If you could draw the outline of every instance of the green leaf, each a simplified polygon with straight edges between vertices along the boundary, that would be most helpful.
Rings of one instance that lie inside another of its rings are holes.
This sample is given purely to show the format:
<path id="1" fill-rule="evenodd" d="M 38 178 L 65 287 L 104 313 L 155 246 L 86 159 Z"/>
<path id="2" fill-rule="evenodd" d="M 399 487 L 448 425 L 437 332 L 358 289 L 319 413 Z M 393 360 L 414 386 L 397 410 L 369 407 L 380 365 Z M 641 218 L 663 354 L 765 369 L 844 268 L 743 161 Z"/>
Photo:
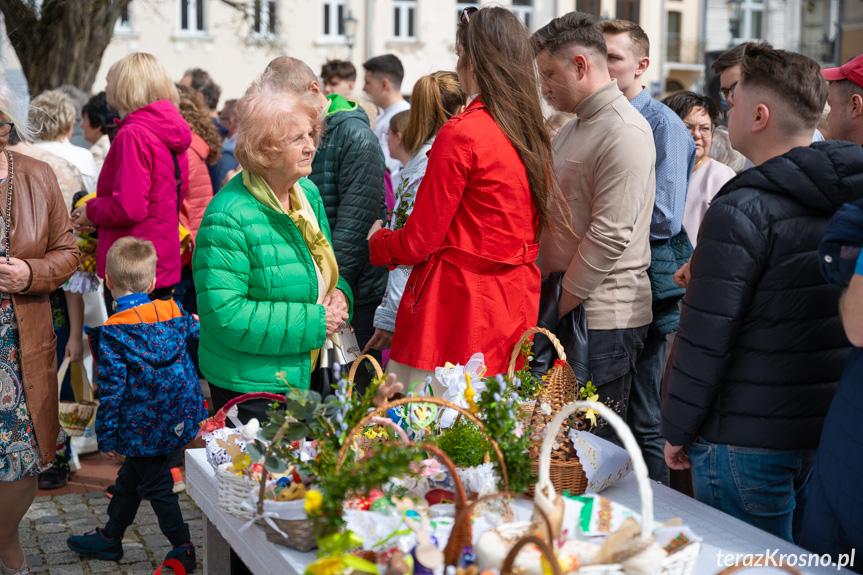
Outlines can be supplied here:
<path id="1" fill-rule="evenodd" d="M 255 442 L 246 444 L 246 450 L 248 454 L 253 462 L 258 462 L 263 456 L 264 450 L 259 447 L 259 442 L 255 441 Z"/>
<path id="2" fill-rule="evenodd" d="M 377 566 L 375 564 L 354 555 L 346 555 L 342 558 L 345 566 L 351 568 L 356 571 L 361 571 L 361 572 L 374 574 L 378 572 Z"/>
<path id="3" fill-rule="evenodd" d="M 283 438 L 288 441 L 294 441 L 304 439 L 309 435 L 309 427 L 305 424 L 301 422 L 293 422 L 288 424 Z"/>
<path id="4" fill-rule="evenodd" d="M 287 469 L 287 466 L 284 461 L 275 456 L 272 455 L 266 458 L 264 468 L 271 473 L 276 474 L 284 473 Z"/>

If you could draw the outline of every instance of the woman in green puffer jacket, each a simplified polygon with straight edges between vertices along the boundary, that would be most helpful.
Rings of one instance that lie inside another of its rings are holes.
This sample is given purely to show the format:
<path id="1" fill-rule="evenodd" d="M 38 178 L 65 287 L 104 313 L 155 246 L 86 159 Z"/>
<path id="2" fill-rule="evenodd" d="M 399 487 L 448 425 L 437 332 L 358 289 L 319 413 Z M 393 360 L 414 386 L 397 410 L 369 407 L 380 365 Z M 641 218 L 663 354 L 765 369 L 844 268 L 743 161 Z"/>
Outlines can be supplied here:
<path id="1" fill-rule="evenodd" d="M 200 227 L 193 256 L 193 267 L 201 326 L 199 361 L 202 373 L 208 381 L 215 410 L 240 394 L 256 392 L 284 393 L 290 387 L 307 389 L 325 339 L 350 318 L 353 298 L 347 283 L 340 277 L 330 241 L 330 230 L 317 187 L 305 178 L 309 173 L 321 122 L 316 104 L 307 97 L 278 93 L 257 80 L 237 104 L 240 125 L 234 153 L 245 171 L 233 178 L 209 204 Z M 244 422 L 253 417 L 266 420 L 267 400 L 241 403 L 239 417 Z M 277 372 L 285 372 L 287 384 L 277 378 Z"/>

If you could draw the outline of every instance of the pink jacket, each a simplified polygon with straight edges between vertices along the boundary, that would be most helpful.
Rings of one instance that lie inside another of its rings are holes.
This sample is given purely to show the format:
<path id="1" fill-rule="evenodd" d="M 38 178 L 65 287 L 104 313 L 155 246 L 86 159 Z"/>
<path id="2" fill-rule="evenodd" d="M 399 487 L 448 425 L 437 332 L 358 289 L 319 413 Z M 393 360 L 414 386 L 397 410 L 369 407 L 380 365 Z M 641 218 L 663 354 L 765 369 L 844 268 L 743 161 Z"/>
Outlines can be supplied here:
<path id="1" fill-rule="evenodd" d="M 188 154 L 189 166 L 189 189 L 182 206 L 180 216 L 180 223 L 190 232 L 193 246 L 199 228 L 207 206 L 213 197 L 213 189 L 206 161 L 210 149 L 206 142 L 197 134 L 192 131 L 192 139 Z M 182 265 L 189 265 L 191 257 L 191 252 L 188 253 L 188 261 L 184 261 Z"/>
<path id="2" fill-rule="evenodd" d="M 131 113 L 118 123 L 119 129 L 106 158 L 98 181 L 97 196 L 87 204 L 87 216 L 98 226 L 97 274 L 104 278 L 106 254 L 115 241 L 128 235 L 153 242 L 158 255 L 156 288 L 167 287 L 179 282 L 181 272 L 177 186 L 172 152 L 176 153 L 180 172 L 180 201 L 185 197 L 189 182 L 187 151 L 191 142 L 191 129 L 174 105 L 166 100 L 160 100 Z"/>

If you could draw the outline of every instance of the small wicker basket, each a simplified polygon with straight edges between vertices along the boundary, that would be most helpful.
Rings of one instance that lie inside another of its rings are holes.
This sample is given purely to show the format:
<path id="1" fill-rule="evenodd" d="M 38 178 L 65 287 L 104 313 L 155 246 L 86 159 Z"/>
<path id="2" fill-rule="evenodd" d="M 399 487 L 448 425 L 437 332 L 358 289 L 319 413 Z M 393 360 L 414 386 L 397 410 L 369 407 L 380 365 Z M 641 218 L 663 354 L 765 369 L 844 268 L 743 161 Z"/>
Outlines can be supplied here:
<path id="1" fill-rule="evenodd" d="M 548 337 L 558 354 L 560 361 L 549 372 L 536 399 L 528 425 L 531 436 L 529 452 L 535 474 L 539 468 L 540 446 L 548 428 L 548 424 L 564 405 L 578 398 L 579 387 L 574 372 L 566 362 L 566 355 L 560 343 L 553 333 L 537 326 L 528 330 L 521 336 L 511 355 L 508 372 L 510 378 L 514 375 L 515 363 L 519 356 L 522 344 L 532 335 L 540 333 Z M 559 493 L 566 491 L 574 495 L 584 493 L 588 485 L 587 477 L 578 458 L 575 447 L 569 436 L 569 425 L 557 431 L 556 438 L 557 446 L 552 453 L 549 467 L 550 479 Z M 532 488 L 527 491 L 533 494 Z"/>
<path id="2" fill-rule="evenodd" d="M 75 362 L 79 367 L 85 393 L 89 394 L 90 400 L 83 399 L 79 402 L 59 401 L 59 420 L 62 427 L 69 436 L 83 436 L 86 427 L 94 420 L 99 403 L 94 401 L 92 389 L 86 371 L 80 362 Z M 58 373 L 58 398 L 62 388 L 62 384 L 70 365 L 70 358 L 66 357 L 61 364 Z"/>

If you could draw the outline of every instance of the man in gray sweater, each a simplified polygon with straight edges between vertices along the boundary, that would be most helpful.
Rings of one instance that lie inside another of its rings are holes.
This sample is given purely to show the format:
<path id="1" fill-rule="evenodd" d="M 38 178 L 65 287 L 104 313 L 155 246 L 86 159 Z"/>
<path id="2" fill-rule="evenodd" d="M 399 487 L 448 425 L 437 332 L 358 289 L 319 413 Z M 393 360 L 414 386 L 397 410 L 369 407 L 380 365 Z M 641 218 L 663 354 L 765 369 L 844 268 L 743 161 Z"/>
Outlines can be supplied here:
<path id="1" fill-rule="evenodd" d="M 651 317 L 651 287 L 647 274 L 651 259 L 649 233 L 655 193 L 655 151 L 652 130 L 646 119 L 630 104 L 608 72 L 606 44 L 601 30 L 593 17 L 583 13 L 573 12 L 555 19 L 532 35 L 544 96 L 557 110 L 576 114 L 576 118 L 564 126 L 553 141 L 555 173 L 572 212 L 569 229 L 558 230 L 557 237 L 547 236 L 542 241 L 538 263 L 543 274 L 565 272 L 560 300 L 560 317 L 584 302 L 589 328 L 589 366 L 601 400 L 625 417 L 635 366 Z"/>

